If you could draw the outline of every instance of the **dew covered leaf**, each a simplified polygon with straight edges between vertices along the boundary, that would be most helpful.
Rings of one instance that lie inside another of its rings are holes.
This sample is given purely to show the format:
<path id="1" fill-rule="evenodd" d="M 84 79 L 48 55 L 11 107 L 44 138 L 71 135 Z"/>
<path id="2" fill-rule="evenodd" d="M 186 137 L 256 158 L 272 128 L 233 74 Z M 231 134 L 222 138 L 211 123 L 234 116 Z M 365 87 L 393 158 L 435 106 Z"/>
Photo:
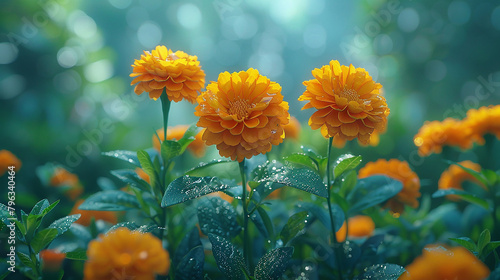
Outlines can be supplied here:
<path id="1" fill-rule="evenodd" d="M 220 270 L 228 279 L 233 280 L 240 280 L 244 278 L 244 275 L 249 273 L 243 273 L 248 271 L 246 267 L 245 262 L 241 253 L 237 248 L 224 238 L 213 234 L 208 235 L 210 241 L 212 245 L 212 251 L 217 264 Z"/>
<path id="2" fill-rule="evenodd" d="M 116 151 L 103 152 L 102 155 L 119 159 L 130 163 L 135 165 L 139 168 L 141 166 L 139 161 L 137 157 L 137 152 L 133 151 L 121 150 L 114 150 Z"/>
<path id="3" fill-rule="evenodd" d="M 139 177 L 137 173 L 133 170 L 127 169 L 123 169 L 119 170 L 114 170 L 110 172 L 111 174 L 119 179 L 125 183 L 138 188 L 142 190 L 147 192 L 151 192 L 151 186 L 145 181 Z"/>
<path id="4" fill-rule="evenodd" d="M 237 215 L 233 206 L 228 202 L 218 197 L 211 197 L 200 200 L 197 213 L 201 231 L 206 235 L 210 233 L 227 238 L 235 237 L 240 232 L 241 228 L 237 222 Z"/>
<path id="5" fill-rule="evenodd" d="M 204 262 L 204 250 L 201 245 L 196 247 L 191 250 L 184 256 L 176 267 L 176 279 L 190 279 L 194 280 L 199 279 L 203 279 L 203 275 L 204 271 L 203 272 Z"/>
<path id="6" fill-rule="evenodd" d="M 477 247 L 473 240 L 467 237 L 460 237 L 458 238 L 448 238 L 451 240 L 459 244 L 464 247 L 468 250 L 472 252 L 477 252 Z"/>
<path id="7" fill-rule="evenodd" d="M 368 208 L 386 201 L 399 193 L 403 187 L 401 182 L 386 176 L 377 175 L 359 179 L 354 189 L 347 195 L 347 200 L 351 206 L 349 210 L 349 216 L 353 214 Z"/>
<path id="8" fill-rule="evenodd" d="M 187 171 L 184 175 L 196 176 L 201 177 L 211 175 L 218 171 L 224 170 L 230 170 L 234 173 L 239 175 L 238 164 L 232 160 L 217 159 L 207 162 L 202 162 L 197 166 Z M 217 174 L 218 176 L 221 174 Z"/>
<path id="9" fill-rule="evenodd" d="M 137 229 L 140 227 L 134 222 L 123 222 L 116 224 L 109 228 L 108 233 L 113 231 L 119 228 L 123 227 L 128 229 L 132 231 Z"/>
<path id="10" fill-rule="evenodd" d="M 44 199 L 35 204 L 31 211 L 30 211 L 29 215 L 37 215 L 41 214 L 43 210 L 47 208 L 50 205 L 47 199 Z"/>
<path id="11" fill-rule="evenodd" d="M 193 248 L 202 246 L 202 244 L 199 235 L 199 231 L 197 227 L 194 227 L 183 239 L 177 248 L 173 257 L 173 258 L 172 262 L 174 267 L 176 267 L 181 263 L 182 259 L 186 257 Z"/>
<path id="12" fill-rule="evenodd" d="M 301 202 L 296 206 L 300 209 L 306 210 L 321 222 L 327 229 L 331 229 L 331 223 L 328 212 L 328 209 L 325 208 L 310 202 Z M 341 207 L 336 204 L 332 204 L 332 215 L 334 218 L 335 228 L 337 232 L 340 229 L 344 221 L 345 217 L 344 213 Z"/>
<path id="13" fill-rule="evenodd" d="M 266 280 L 281 279 L 283 274 L 286 269 L 294 251 L 293 247 L 280 247 L 272 250 L 265 254 L 259 261 L 255 269 L 254 275 L 256 280 Z"/>
<path id="14" fill-rule="evenodd" d="M 59 235 L 63 234 L 65 232 L 70 228 L 73 223 L 81 217 L 81 214 L 76 214 L 68 216 L 59 219 L 50 224 L 48 228 L 52 228 L 57 229 Z"/>
<path id="15" fill-rule="evenodd" d="M 283 244 L 288 244 L 288 242 L 300 234 L 304 229 L 307 223 L 308 215 L 308 211 L 303 211 L 296 213 L 290 217 L 280 233 L 280 236 L 283 242 Z"/>
<path id="16" fill-rule="evenodd" d="M 235 186 L 234 181 L 221 179 L 214 177 L 195 177 L 186 175 L 176 179 L 170 183 L 163 197 L 161 206 L 166 207 L 181 203 L 190 200 L 218 191 L 222 191 Z"/>
<path id="17" fill-rule="evenodd" d="M 358 280 L 369 280 L 376 279 L 393 280 L 397 280 L 406 270 L 401 266 L 394 264 L 376 264 L 371 266 L 364 269 L 364 273 L 356 278 Z"/>
<path id="18" fill-rule="evenodd" d="M 85 200 L 79 207 L 80 210 L 89 210 L 112 211 L 120 211 L 138 208 L 139 204 L 135 196 L 122 191 L 116 190 L 109 190 L 95 193 Z"/>
<path id="19" fill-rule="evenodd" d="M 318 172 L 318 162 L 314 160 L 309 156 L 305 154 L 301 153 L 294 153 L 296 154 L 292 154 L 289 156 L 284 158 L 286 161 L 293 164 L 302 166 L 307 167 Z"/>
<path id="20" fill-rule="evenodd" d="M 448 195 L 456 195 L 458 196 L 465 201 L 476 204 L 477 205 L 491 212 L 491 208 L 489 202 L 475 195 L 464 190 L 456 189 L 440 189 L 433 193 L 431 197 L 436 198 Z"/>
<path id="21" fill-rule="evenodd" d="M 345 154 L 337 158 L 337 159 L 334 163 L 334 178 L 338 178 L 340 175 L 349 170 L 351 170 L 355 168 L 360 164 L 362 160 L 362 156 L 356 156 L 349 154 Z"/>

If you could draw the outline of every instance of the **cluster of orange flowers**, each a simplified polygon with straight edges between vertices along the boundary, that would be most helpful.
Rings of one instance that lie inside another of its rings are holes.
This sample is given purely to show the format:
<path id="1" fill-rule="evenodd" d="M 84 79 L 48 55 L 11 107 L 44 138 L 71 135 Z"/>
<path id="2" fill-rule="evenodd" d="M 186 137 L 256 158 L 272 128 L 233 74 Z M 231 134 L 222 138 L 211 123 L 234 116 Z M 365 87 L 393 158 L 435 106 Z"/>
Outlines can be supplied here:
<path id="1" fill-rule="evenodd" d="M 9 167 L 11 166 L 15 166 L 15 170 L 16 172 L 21 168 L 22 164 L 20 160 L 11 152 L 7 150 L 0 150 L 0 176 L 1 176 L 7 172 Z"/>
<path id="2" fill-rule="evenodd" d="M 49 181 L 49 186 L 56 187 L 62 191 L 69 199 L 74 200 L 80 196 L 84 192 L 83 187 L 77 175 L 74 174 L 62 167 L 56 167 Z"/>
<path id="3" fill-rule="evenodd" d="M 500 140 L 500 105 L 484 107 L 477 109 L 470 109 L 467 113 L 467 117 L 462 120 L 458 120 L 453 118 L 448 118 L 441 122 L 437 121 L 427 122 L 422 126 L 414 138 L 414 144 L 418 147 L 418 151 L 421 156 L 427 156 L 433 153 L 441 153 L 443 146 L 453 146 L 458 147 L 464 150 L 471 148 L 474 143 L 482 145 L 485 143 L 484 135 L 488 133 L 493 134 Z"/>

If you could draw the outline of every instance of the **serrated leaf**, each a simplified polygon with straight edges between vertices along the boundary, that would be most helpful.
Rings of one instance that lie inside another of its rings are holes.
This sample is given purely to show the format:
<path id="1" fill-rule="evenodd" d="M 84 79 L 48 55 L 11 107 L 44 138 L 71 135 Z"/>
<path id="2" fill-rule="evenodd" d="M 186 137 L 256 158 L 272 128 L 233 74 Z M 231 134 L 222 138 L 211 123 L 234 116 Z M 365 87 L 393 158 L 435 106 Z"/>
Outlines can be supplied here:
<path id="1" fill-rule="evenodd" d="M 360 164 L 362 160 L 362 156 L 355 156 L 350 154 L 346 154 L 341 156 L 335 161 L 334 166 L 334 178 L 338 178 L 341 174 L 349 170 L 351 170 L 355 168 Z"/>
<path id="2" fill-rule="evenodd" d="M 212 251 L 218 267 L 223 274 L 230 280 L 241 280 L 245 274 L 248 274 L 244 259 L 241 253 L 237 250 L 235 246 L 228 241 L 222 237 L 212 234 L 208 235 L 210 241 L 212 245 Z"/>
<path id="3" fill-rule="evenodd" d="M 204 262 L 204 251 L 201 245 L 190 250 L 180 261 L 176 268 L 176 272 L 175 273 L 176 279 L 202 279 L 204 271 L 203 272 Z"/>
<path id="4" fill-rule="evenodd" d="M 264 255 L 259 261 L 255 269 L 254 275 L 256 280 L 269 280 L 280 279 L 285 271 L 292 256 L 293 252 L 293 247 L 280 247 L 272 250 Z"/>
<path id="5" fill-rule="evenodd" d="M 167 207 L 190 200 L 215 192 L 225 190 L 236 185 L 233 181 L 219 179 L 216 177 L 194 177 L 186 175 L 178 178 L 171 182 L 167 188 L 163 197 L 161 207 Z"/>
<path id="6" fill-rule="evenodd" d="M 308 217 L 308 211 L 302 211 L 297 213 L 296 213 L 290 217 L 280 233 L 280 236 L 282 240 L 285 245 L 291 240 L 300 234 L 303 229 L 304 229 L 306 225 L 306 221 Z"/>
<path id="7" fill-rule="evenodd" d="M 477 247 L 476 245 L 470 238 L 466 237 L 462 237 L 458 238 L 448 238 L 451 240 L 458 243 L 459 244 L 464 247 L 471 252 L 477 252 Z"/>
<path id="8" fill-rule="evenodd" d="M 355 188 L 351 191 L 347 197 L 347 201 L 351 206 L 349 210 L 348 217 L 358 212 L 379 204 L 395 196 L 401 191 L 403 187 L 401 182 L 386 176 L 377 175 L 359 179 Z"/>
<path id="9" fill-rule="evenodd" d="M 83 202 L 79 207 L 79 209 L 84 210 L 115 211 L 121 211 L 126 210 L 135 209 L 139 208 L 139 204 L 135 196 L 118 190 L 112 190 L 108 191 L 104 191 L 98 192 L 92 195 Z"/>
<path id="10" fill-rule="evenodd" d="M 53 222 L 48 228 L 52 229 L 56 229 L 58 231 L 58 235 L 60 235 L 67 231 L 75 221 L 79 219 L 81 216 L 81 214 L 75 214 L 73 215 L 67 216 L 59 219 Z"/>
<path id="11" fill-rule="evenodd" d="M 234 207 L 228 202 L 218 197 L 209 197 L 211 198 L 206 198 L 199 201 L 197 213 L 201 231 L 206 235 L 210 233 L 226 238 L 231 238 L 236 236 L 240 232 L 241 228 L 237 222 L 237 216 Z"/>
<path id="12" fill-rule="evenodd" d="M 76 260 L 80 260 L 84 261 L 87 260 L 86 250 L 82 249 L 78 249 L 80 250 L 77 250 L 69 252 L 66 253 L 66 258 L 69 259 Z"/>
<path id="13" fill-rule="evenodd" d="M 177 141 L 171 140 L 166 140 L 161 143 L 161 156 L 164 162 L 168 162 L 175 157 L 181 154 L 182 150 L 181 146 Z"/>
<path id="14" fill-rule="evenodd" d="M 125 169 L 121 169 L 123 170 L 114 170 L 110 172 L 111 174 L 119 179 L 125 183 L 129 184 L 132 186 L 136 187 L 142 191 L 151 192 L 151 186 L 145 181 L 139 177 L 137 173 L 133 170 Z"/>
<path id="15" fill-rule="evenodd" d="M 111 157 L 119 159 L 130 163 L 135 165 L 139 168 L 141 166 L 139 161 L 137 157 L 137 153 L 133 151 L 119 150 L 114 150 L 116 151 L 103 152 L 102 155 Z"/>
<path id="16" fill-rule="evenodd" d="M 486 230 L 482 231 L 478 239 L 477 246 L 478 251 L 479 255 L 482 255 L 482 251 L 485 247 L 491 240 L 491 235 L 489 230 L 488 229 L 484 229 Z"/>
<path id="17" fill-rule="evenodd" d="M 42 230 L 36 234 L 33 238 L 31 242 L 31 245 L 36 255 L 39 252 L 52 242 L 59 234 L 58 235 L 58 230 L 54 228 L 47 228 L 43 230 Z"/>
<path id="18" fill-rule="evenodd" d="M 318 162 L 314 160 L 309 156 L 305 154 L 301 153 L 296 153 L 284 158 L 284 160 L 288 162 L 296 165 L 300 165 L 311 169 L 315 171 L 318 171 Z"/>
<path id="19" fill-rule="evenodd" d="M 460 197 L 462 199 L 468 202 L 473 203 L 489 211 L 491 211 L 492 210 L 488 201 L 478 197 L 475 195 L 464 190 L 456 189 L 440 189 L 442 190 L 438 190 L 432 194 L 432 198 L 436 198 L 441 197 L 448 195 L 456 195 Z"/>
<path id="20" fill-rule="evenodd" d="M 406 270 L 401 266 L 394 264 L 376 264 L 364 269 L 364 273 L 360 276 L 358 276 L 357 280 L 369 280 L 376 279 L 393 280 L 397 280 Z"/>

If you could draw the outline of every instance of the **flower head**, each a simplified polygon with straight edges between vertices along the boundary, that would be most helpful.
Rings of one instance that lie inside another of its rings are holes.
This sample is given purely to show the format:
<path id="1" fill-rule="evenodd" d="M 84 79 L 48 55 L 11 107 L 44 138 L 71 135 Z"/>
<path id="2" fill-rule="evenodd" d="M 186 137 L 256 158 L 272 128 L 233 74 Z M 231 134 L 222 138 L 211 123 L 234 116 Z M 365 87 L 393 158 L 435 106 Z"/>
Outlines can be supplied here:
<path id="1" fill-rule="evenodd" d="M 245 158 L 250 158 L 255 155 L 262 154 L 270 151 L 273 145 L 277 145 L 283 141 L 284 135 L 283 125 L 289 123 L 288 103 L 283 101 L 280 85 L 259 74 L 254 68 L 244 71 L 231 73 L 225 72 L 220 74 L 217 82 L 211 82 L 207 87 L 207 91 L 202 93 L 197 100 L 198 104 L 195 115 L 200 117 L 197 126 L 206 128 L 201 138 L 209 145 L 216 145 L 220 155 L 241 162 Z"/>
<path id="2" fill-rule="evenodd" d="M 474 183 L 484 188 L 486 188 L 481 182 L 472 175 L 464 170 L 460 166 L 453 164 L 446 170 L 442 173 L 438 182 L 438 189 L 462 189 L 462 185 L 465 181 L 469 181 Z M 479 172 L 481 171 L 481 166 L 478 164 L 468 160 L 458 163 L 462 166 L 473 170 Z M 452 200 L 456 200 L 459 198 L 455 195 L 449 195 L 446 197 Z"/>
<path id="3" fill-rule="evenodd" d="M 472 139 L 482 145 L 485 144 L 484 135 L 488 133 L 494 134 L 500 140 L 500 105 L 495 105 L 497 106 L 482 107 L 478 109 L 470 109 L 467 113 L 467 117 L 463 121 L 465 126 L 467 126 L 471 131 Z"/>
<path id="4" fill-rule="evenodd" d="M 360 143 L 368 144 L 371 135 L 375 130 L 384 131 L 390 111 L 381 92 L 382 85 L 374 81 L 364 69 L 341 65 L 336 61 L 332 60 L 329 65 L 325 65 L 320 69 L 315 69 L 311 72 L 315 79 L 303 82 L 307 90 L 299 97 L 299 101 L 309 101 L 302 109 L 317 108 L 308 121 L 312 129 L 321 129 L 321 133 L 325 138 L 336 137 L 338 142 L 357 138 Z"/>
<path id="5" fill-rule="evenodd" d="M 130 85 L 138 83 L 135 87 L 134 92 L 139 95 L 143 92 L 148 92 L 151 99 L 157 100 L 161 95 L 164 88 L 170 101 L 178 102 L 184 99 L 192 103 L 194 103 L 198 94 L 204 86 L 205 82 L 205 75 L 196 56 L 192 56 L 180 51 L 173 52 L 164 46 L 158 46 L 150 52 L 145 51 L 140 60 L 135 60 L 133 66 L 133 72 L 129 75 L 134 78 Z"/>
<path id="6" fill-rule="evenodd" d="M 414 143 L 418 148 L 419 155 L 423 156 L 427 156 L 433 153 L 442 153 L 442 146 L 457 146 L 463 149 L 468 149 L 472 147 L 471 129 L 461 121 L 452 118 L 448 118 L 441 122 L 437 121 L 427 122 L 420 128 L 414 139 Z"/>
<path id="7" fill-rule="evenodd" d="M 191 151 L 193 155 L 197 157 L 201 157 L 205 154 L 206 146 L 202 139 L 202 132 L 200 131 L 195 137 L 195 139 L 188 145 L 187 149 Z M 189 127 L 190 126 L 184 125 L 180 125 L 176 126 L 167 128 L 167 139 L 170 140 L 174 139 L 179 140 L 183 137 Z M 160 141 L 164 141 L 164 129 L 158 129 L 153 137 L 153 146 L 156 150 L 161 151 L 161 146 Z"/>
<path id="8" fill-rule="evenodd" d="M 411 264 L 406 267 L 407 273 L 405 273 L 398 279 L 403 280 L 445 280 L 451 279 L 458 280 L 480 280 L 485 279 L 490 273 L 489 269 L 471 253 L 466 249 L 462 247 L 456 247 L 449 250 L 434 245 L 426 248 L 423 250 L 423 254 L 415 259 Z"/>
<path id="9" fill-rule="evenodd" d="M 153 280 L 157 274 L 166 275 L 170 266 L 169 254 L 162 246 L 161 241 L 150 233 L 142 233 L 124 228 L 119 228 L 106 235 L 100 235 L 100 239 L 91 241 L 88 246 L 87 255 L 88 259 L 84 268 L 84 280 L 130 279 Z"/>
<path id="10" fill-rule="evenodd" d="M 42 260 L 44 270 L 55 271 L 59 270 L 61 267 L 62 263 L 66 257 L 66 253 L 62 253 L 56 250 L 47 249 L 45 250 L 40 251 L 39 255 L 41 260 Z"/>
<path id="11" fill-rule="evenodd" d="M 373 233 L 375 228 L 375 224 L 370 216 L 358 215 L 348 219 L 348 237 L 353 238 L 359 238 L 371 236 Z M 339 242 L 344 242 L 346 235 L 346 226 L 345 221 L 342 226 L 336 233 L 336 237 Z"/>
<path id="12" fill-rule="evenodd" d="M 83 193 L 83 187 L 80 182 L 78 176 L 61 167 L 57 167 L 49 181 L 50 186 L 56 187 L 62 191 L 69 199 L 74 200 L 78 197 Z"/>
<path id="13" fill-rule="evenodd" d="M 70 215 L 79 214 L 81 214 L 81 217 L 75 222 L 84 226 L 89 226 L 91 222 L 92 219 L 97 220 L 103 220 L 108 222 L 112 224 L 116 224 L 117 222 L 117 217 L 115 213 L 116 212 L 108 211 L 86 210 L 82 210 L 77 208 L 85 201 L 83 199 L 79 199 L 74 205 L 71 211 Z"/>
<path id="14" fill-rule="evenodd" d="M 380 159 L 375 162 L 370 162 L 360 169 L 358 177 L 363 178 L 374 175 L 385 175 L 399 181 L 403 184 L 403 189 L 394 197 L 388 200 L 385 206 L 390 208 L 394 213 L 402 213 L 405 204 L 415 208 L 419 205 L 417 198 L 420 197 L 420 180 L 416 173 L 412 171 L 410 167 L 406 161 L 401 161 L 396 159 L 392 159 L 388 161 L 384 159 Z"/>
<path id="15" fill-rule="evenodd" d="M 0 176 L 2 176 L 7 171 L 9 166 L 15 166 L 15 170 L 16 172 L 21 168 L 22 164 L 21 162 L 14 154 L 7 150 L 0 150 Z"/>
<path id="16" fill-rule="evenodd" d="M 293 139 L 297 140 L 298 139 L 300 134 L 301 126 L 300 122 L 293 116 L 290 116 L 290 118 L 289 123 L 283 126 L 283 127 L 285 134 L 285 139 Z"/>

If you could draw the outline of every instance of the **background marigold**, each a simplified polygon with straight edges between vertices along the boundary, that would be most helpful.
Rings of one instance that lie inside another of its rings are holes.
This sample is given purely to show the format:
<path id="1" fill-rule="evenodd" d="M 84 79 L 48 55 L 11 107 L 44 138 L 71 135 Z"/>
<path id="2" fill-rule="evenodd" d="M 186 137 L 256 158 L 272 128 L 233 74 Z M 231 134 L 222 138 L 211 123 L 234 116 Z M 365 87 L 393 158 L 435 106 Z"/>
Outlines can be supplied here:
<path id="1" fill-rule="evenodd" d="M 414 143 L 418 148 L 419 155 L 423 156 L 427 156 L 433 153 L 442 153 L 442 146 L 456 146 L 462 149 L 468 149 L 472 147 L 471 129 L 461 121 L 452 118 L 448 118 L 441 122 L 437 121 L 425 122 L 414 138 Z"/>
<path id="2" fill-rule="evenodd" d="M 129 75 L 134 78 L 130 85 L 138 83 L 134 89 L 135 93 L 139 95 L 143 92 L 149 92 L 149 97 L 156 100 L 160 97 L 164 88 L 170 101 L 178 102 L 184 99 L 194 104 L 199 91 L 204 87 L 205 81 L 205 75 L 196 56 L 192 56 L 180 51 L 173 52 L 164 46 L 158 46 L 150 52 L 145 51 L 140 60 L 135 60 L 133 66 L 133 72 Z"/>
<path id="3" fill-rule="evenodd" d="M 20 160 L 11 152 L 7 150 L 0 150 L 0 176 L 2 176 L 7 171 L 9 166 L 14 166 L 16 167 L 14 171 L 16 171 L 16 172 L 21 168 L 22 164 Z"/>
<path id="4" fill-rule="evenodd" d="M 450 188 L 458 189 L 462 189 L 462 185 L 464 181 L 469 181 L 474 183 L 484 188 L 486 188 L 480 181 L 459 166 L 454 164 L 442 173 L 438 182 L 438 189 L 452 189 Z M 465 167 L 473 170 L 479 172 L 481 171 L 481 166 L 478 164 L 468 160 L 464 161 L 458 163 Z M 453 195 L 449 195 L 446 197 L 452 200 L 457 200 L 459 196 Z"/>
<path id="5" fill-rule="evenodd" d="M 359 238 L 371 236 L 373 233 L 375 228 L 375 224 L 370 216 L 358 215 L 348 218 L 348 237 L 353 238 Z M 338 242 L 344 242 L 346 235 L 346 226 L 345 221 L 342 226 L 336 233 L 336 237 Z"/>
<path id="6" fill-rule="evenodd" d="M 79 214 L 81 214 L 81 217 L 75 222 L 84 226 L 89 226 L 91 222 L 92 219 L 97 220 L 103 220 L 108 222 L 112 224 L 116 224 L 117 222 L 117 217 L 115 213 L 116 212 L 108 211 L 83 210 L 77 208 L 85 201 L 83 199 L 79 199 L 74 205 L 70 213 L 70 215 Z"/>
<path id="7" fill-rule="evenodd" d="M 207 87 L 207 91 L 202 93 L 197 100 L 198 104 L 194 115 L 200 117 L 197 126 L 206 128 L 201 138 L 209 145 L 216 145 L 220 155 L 241 162 L 245 158 L 250 158 L 255 155 L 262 154 L 270 151 L 273 145 L 277 145 L 283 141 L 284 135 L 283 125 L 289 123 L 288 103 L 283 101 L 280 85 L 259 74 L 254 68 L 249 70 L 231 74 L 226 72 L 220 74 L 217 82 L 211 82 Z"/>
<path id="8" fill-rule="evenodd" d="M 91 280 L 130 279 L 151 280 L 155 279 L 156 274 L 166 275 L 170 266 L 169 254 L 162 246 L 161 241 L 150 233 L 142 233 L 130 230 L 126 228 L 118 228 L 118 229 L 106 235 L 100 235 L 100 240 L 95 240 L 90 242 L 88 247 L 87 254 L 88 259 L 84 268 L 84 280 Z"/>
<path id="9" fill-rule="evenodd" d="M 293 139 L 298 140 L 300 135 L 301 127 L 301 125 L 299 121 L 294 116 L 290 116 L 290 118 L 289 123 L 283 126 L 283 127 L 285 134 L 285 139 Z"/>
<path id="10" fill-rule="evenodd" d="M 61 188 L 65 196 L 72 200 L 74 200 L 82 194 L 84 190 L 77 175 L 76 175 L 61 167 L 56 167 L 53 174 L 49 181 L 49 185 L 54 187 Z"/>
<path id="11" fill-rule="evenodd" d="M 423 250 L 423 254 L 415 259 L 411 264 L 406 267 L 407 273 L 404 274 L 398 279 L 403 280 L 447 280 L 451 279 L 456 280 L 483 280 L 490 274 L 489 270 L 485 265 L 466 249 L 462 247 L 456 247 L 449 250 L 435 246 L 430 246 Z"/>
<path id="12" fill-rule="evenodd" d="M 313 113 L 309 120 L 309 124 L 313 130 L 321 128 L 322 135 L 326 138 L 337 137 L 339 142 L 356 138 L 363 144 L 369 144 L 370 135 L 376 130 L 384 131 L 387 121 L 387 117 L 390 112 L 385 99 L 380 92 L 382 85 L 373 81 L 371 76 L 362 68 L 340 65 L 338 61 L 332 60 L 329 65 L 325 65 L 320 69 L 315 69 L 311 72 L 315 79 L 303 82 L 307 90 L 299 97 L 299 101 L 309 101 L 302 109 L 314 108 L 318 110 Z"/>
<path id="13" fill-rule="evenodd" d="M 49 249 L 44 250 L 40 251 L 39 255 L 41 260 L 42 260 L 44 270 L 55 271 L 59 270 L 61 267 L 62 263 L 66 257 L 66 253 L 58 252 L 60 251 Z"/>
<path id="14" fill-rule="evenodd" d="M 402 161 L 395 159 L 391 159 L 388 161 L 384 159 L 380 159 L 375 162 L 370 162 L 360 169 L 358 177 L 363 178 L 374 175 L 384 175 L 400 181 L 403 185 L 403 189 L 394 197 L 388 200 L 385 206 L 390 208 L 394 213 L 402 213 L 405 204 L 414 208 L 418 207 L 419 203 L 417 199 L 420 195 L 420 180 L 416 173 L 412 171 L 410 167 L 406 161 Z"/>
<path id="15" fill-rule="evenodd" d="M 476 109 L 470 109 L 467 113 L 467 117 L 463 121 L 465 126 L 469 128 L 471 132 L 472 139 L 482 145 L 485 144 L 484 135 L 488 133 L 494 134 L 500 140 L 500 105 L 493 106 L 483 107 Z"/>
<path id="16" fill-rule="evenodd" d="M 202 131 L 200 131 L 195 137 L 194 141 L 193 141 L 188 145 L 187 149 L 191 151 L 196 157 L 201 157 L 205 154 L 206 146 L 202 139 Z M 179 140 L 183 137 L 189 126 L 185 125 L 180 125 L 176 126 L 167 128 L 167 139 L 170 140 L 174 139 Z M 161 146 L 160 141 L 164 141 L 164 128 L 157 130 L 155 135 L 153 135 L 153 146 L 157 151 L 161 151 Z"/>

